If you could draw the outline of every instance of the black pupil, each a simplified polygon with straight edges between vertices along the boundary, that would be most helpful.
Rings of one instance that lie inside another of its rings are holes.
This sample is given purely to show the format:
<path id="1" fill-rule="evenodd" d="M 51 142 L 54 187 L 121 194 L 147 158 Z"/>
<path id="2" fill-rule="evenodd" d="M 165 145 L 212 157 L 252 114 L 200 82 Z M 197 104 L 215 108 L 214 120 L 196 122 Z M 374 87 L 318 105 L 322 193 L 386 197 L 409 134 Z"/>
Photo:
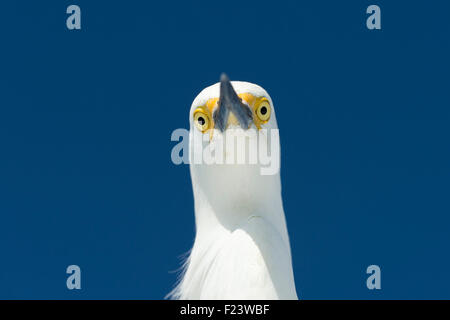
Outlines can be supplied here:
<path id="1" fill-rule="evenodd" d="M 264 115 L 267 113 L 267 109 L 264 105 L 260 110 L 261 114 Z"/>
<path id="2" fill-rule="evenodd" d="M 205 123 L 205 119 L 203 117 L 199 117 L 198 120 L 198 122 L 202 127 Z"/>

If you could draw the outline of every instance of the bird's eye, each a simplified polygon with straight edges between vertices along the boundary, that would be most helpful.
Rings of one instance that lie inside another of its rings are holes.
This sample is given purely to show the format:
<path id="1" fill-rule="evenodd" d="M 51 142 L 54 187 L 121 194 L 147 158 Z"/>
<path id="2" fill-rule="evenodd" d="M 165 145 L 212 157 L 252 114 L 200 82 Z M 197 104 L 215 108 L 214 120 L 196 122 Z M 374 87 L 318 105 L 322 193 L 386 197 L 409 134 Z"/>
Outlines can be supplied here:
<path id="1" fill-rule="evenodd" d="M 267 99 L 264 99 L 256 106 L 255 111 L 256 115 L 261 122 L 262 123 L 266 123 L 270 118 L 271 112 L 271 108 L 269 103 Z"/>
<path id="2" fill-rule="evenodd" d="M 211 124 L 210 117 L 203 109 L 199 108 L 194 111 L 194 123 L 198 130 L 202 131 L 200 132 L 205 132 L 209 129 L 210 129 Z"/>

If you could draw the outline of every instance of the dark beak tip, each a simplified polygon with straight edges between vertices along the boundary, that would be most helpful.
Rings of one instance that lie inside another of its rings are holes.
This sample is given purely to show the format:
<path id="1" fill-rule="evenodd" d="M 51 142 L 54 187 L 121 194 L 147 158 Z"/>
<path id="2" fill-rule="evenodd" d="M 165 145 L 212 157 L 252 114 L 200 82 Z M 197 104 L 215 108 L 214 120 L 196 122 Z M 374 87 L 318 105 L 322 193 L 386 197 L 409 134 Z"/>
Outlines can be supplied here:
<path id="1" fill-rule="evenodd" d="M 220 82 L 229 82 L 229 80 L 228 76 L 224 73 L 222 73 L 220 77 Z"/>

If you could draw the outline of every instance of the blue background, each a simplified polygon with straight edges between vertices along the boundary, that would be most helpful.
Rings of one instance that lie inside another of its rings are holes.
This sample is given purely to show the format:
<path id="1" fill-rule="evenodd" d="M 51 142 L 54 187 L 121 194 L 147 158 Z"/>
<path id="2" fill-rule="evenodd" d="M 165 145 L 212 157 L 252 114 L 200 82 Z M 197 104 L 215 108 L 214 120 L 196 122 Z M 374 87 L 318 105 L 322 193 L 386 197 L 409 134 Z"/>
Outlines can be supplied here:
<path id="1" fill-rule="evenodd" d="M 0 25 L 0 298 L 41 299 L 162 299 L 173 288 L 182 256 L 192 245 L 195 233 L 192 192 L 188 166 L 175 166 L 170 159 L 172 130 L 187 127 L 189 106 L 201 89 L 218 81 L 220 73 L 226 71 L 231 79 L 250 81 L 265 87 L 274 100 L 281 135 L 283 196 L 293 254 L 294 271 L 298 293 L 303 299 L 450 299 L 450 177 L 449 122 L 450 26 L 448 1 L 173 1 L 73 1 L 2 1 Z M 72 3 L 82 7 L 82 31 L 69 31 L 66 27 L 66 7 Z M 382 7 L 382 31 L 366 29 L 366 7 L 372 3 Z M 66 288 L 66 266 L 76 264 L 82 268 L 82 289 L 70 291 Z M 382 269 L 381 291 L 366 289 L 366 268 L 375 263 Z"/>

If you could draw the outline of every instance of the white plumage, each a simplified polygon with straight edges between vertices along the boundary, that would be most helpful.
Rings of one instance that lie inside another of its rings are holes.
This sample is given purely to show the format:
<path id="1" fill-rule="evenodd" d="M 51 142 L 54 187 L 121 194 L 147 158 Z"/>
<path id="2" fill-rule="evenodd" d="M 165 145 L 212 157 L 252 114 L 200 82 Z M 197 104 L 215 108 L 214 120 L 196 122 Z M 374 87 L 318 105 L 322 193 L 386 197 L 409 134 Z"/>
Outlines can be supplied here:
<path id="1" fill-rule="evenodd" d="M 292 267 L 290 247 L 282 202 L 280 177 L 279 172 L 273 175 L 261 175 L 260 170 L 261 164 L 194 164 L 192 160 L 194 155 L 194 135 L 198 130 L 193 122 L 193 112 L 208 101 L 220 96 L 220 82 L 205 89 L 195 98 L 190 111 L 190 167 L 195 205 L 196 237 L 189 257 L 186 261 L 180 282 L 170 295 L 174 298 L 183 299 L 297 299 Z M 237 94 L 248 93 L 256 97 L 266 97 L 272 109 L 269 121 L 263 125 L 263 129 L 278 129 L 272 100 L 265 90 L 259 86 L 251 83 L 233 81 L 232 86 Z M 211 140 L 205 143 L 213 144 L 224 143 L 224 132 L 215 132 Z M 271 142 L 269 134 L 259 137 L 265 139 L 267 144 L 280 142 L 276 141 Z M 227 130 L 236 126 L 229 124 Z M 229 153 L 225 147 L 225 157 Z"/>

